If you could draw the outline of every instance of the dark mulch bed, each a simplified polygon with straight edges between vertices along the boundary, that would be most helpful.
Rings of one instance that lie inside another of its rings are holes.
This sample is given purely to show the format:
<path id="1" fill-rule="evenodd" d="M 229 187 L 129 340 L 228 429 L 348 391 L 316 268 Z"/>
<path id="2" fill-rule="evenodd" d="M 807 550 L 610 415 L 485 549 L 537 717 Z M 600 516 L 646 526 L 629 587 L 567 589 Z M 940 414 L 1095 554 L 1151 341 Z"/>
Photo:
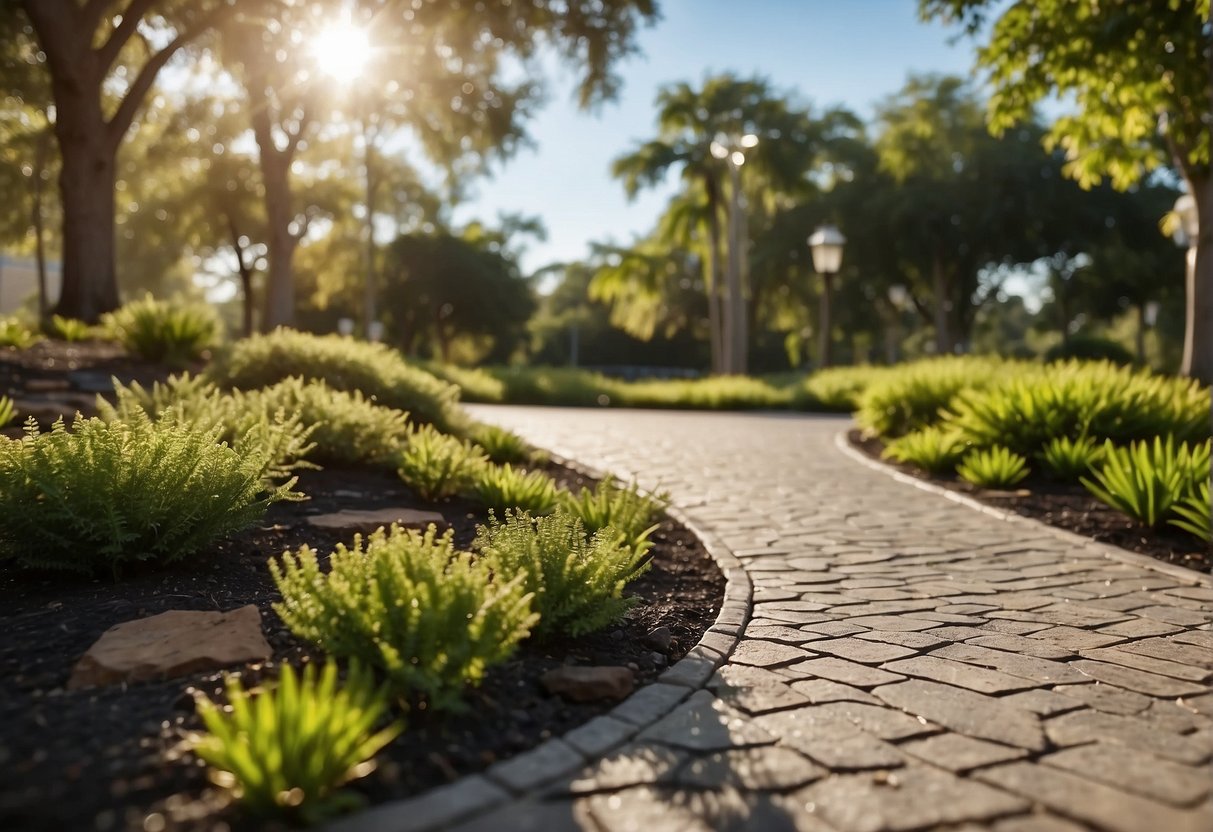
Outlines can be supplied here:
<path id="1" fill-rule="evenodd" d="M 324 554 L 348 535 L 308 527 L 305 516 L 349 508 L 414 507 L 441 511 L 461 546 L 468 546 L 483 515 L 470 504 L 454 501 L 437 506 L 421 502 L 391 473 L 356 468 L 304 472 L 299 485 L 309 501 L 275 505 L 260 527 L 217 545 L 208 555 L 164 569 L 125 576 L 119 581 L 24 573 L 0 575 L 0 625 L 6 634 L 0 649 L 0 806 L 0 830 L 268 829 L 264 823 L 243 818 L 207 781 L 204 770 L 179 752 L 183 732 L 198 729 L 191 688 L 215 697 L 222 689 L 221 672 L 116 687 L 70 691 L 64 688 L 74 662 L 109 626 L 173 609 L 224 610 L 257 604 L 274 654 L 270 662 L 241 669 L 247 685 L 276 676 L 278 665 L 316 655 L 288 632 L 269 606 L 278 596 L 266 567 L 267 557 L 306 543 Z M 652 568 L 628 589 L 641 600 L 619 626 L 581 638 L 524 644 L 509 663 L 491 670 L 481 687 L 468 693 L 466 712 L 444 715 L 419 710 L 408 716 L 408 731 L 380 756 L 378 769 L 352 787 L 370 803 L 411 796 L 521 752 L 609 710 L 613 703 L 575 704 L 547 695 L 537 682 L 542 673 L 561 664 L 626 665 L 635 670 L 638 685 L 650 682 L 698 641 L 719 610 L 725 580 L 698 540 L 681 525 L 666 518 L 654 535 Z M 654 651 L 645 638 L 657 627 L 669 627 L 674 639 L 666 653 Z M 576 472 L 550 464 L 547 469 L 567 486 L 586 483 Z M 31 367 L 39 377 L 64 375 L 64 368 Z M 154 368 L 127 366 L 143 379 L 155 377 Z M 0 355 L 0 378 L 15 371 Z"/>
<path id="2" fill-rule="evenodd" d="M 1106 543 L 1205 573 L 1213 571 L 1213 552 L 1201 546 L 1193 536 L 1165 525 L 1154 529 L 1148 528 L 1096 499 L 1080 484 L 1059 483 L 1033 473 L 1013 491 L 994 491 L 979 488 L 955 476 L 932 475 L 915 466 L 880 458 L 885 444 L 878 438 L 865 436 L 856 428 L 847 434 L 851 444 L 871 457 L 906 473 L 964 494 L 992 507 L 1019 514 Z"/>

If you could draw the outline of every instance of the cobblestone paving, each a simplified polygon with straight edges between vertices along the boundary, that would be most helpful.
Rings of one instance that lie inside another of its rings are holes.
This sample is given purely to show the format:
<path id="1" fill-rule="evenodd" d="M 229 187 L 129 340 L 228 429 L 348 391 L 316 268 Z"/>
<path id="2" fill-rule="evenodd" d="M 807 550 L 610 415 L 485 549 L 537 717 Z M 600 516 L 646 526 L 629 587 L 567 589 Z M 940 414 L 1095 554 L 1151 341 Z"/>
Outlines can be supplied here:
<path id="1" fill-rule="evenodd" d="M 756 590 L 743 640 L 709 683 L 665 718 L 543 796 L 515 800 L 459 829 L 746 830 L 873 832 L 926 829 L 1064 832 L 1085 828 L 1126 832 L 1207 832 L 1213 829 L 1213 585 L 1198 576 L 1110 558 L 1102 547 L 1073 543 L 1034 526 L 1003 521 L 894 480 L 845 456 L 833 443 L 847 420 L 831 417 L 508 408 L 483 408 L 479 417 L 508 426 L 555 453 L 668 490 L 697 525 L 715 534 L 741 558 Z"/>

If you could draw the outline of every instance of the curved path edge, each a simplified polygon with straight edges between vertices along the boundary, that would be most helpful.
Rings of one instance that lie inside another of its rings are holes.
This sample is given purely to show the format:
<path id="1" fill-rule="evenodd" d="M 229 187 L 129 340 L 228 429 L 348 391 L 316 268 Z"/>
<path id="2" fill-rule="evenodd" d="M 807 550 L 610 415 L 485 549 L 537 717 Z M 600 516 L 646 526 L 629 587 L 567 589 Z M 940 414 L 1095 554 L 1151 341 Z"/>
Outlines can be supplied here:
<path id="1" fill-rule="evenodd" d="M 696 691 L 703 688 L 736 647 L 752 613 L 753 585 L 739 558 L 713 533 L 699 526 L 683 509 L 671 504 L 665 514 L 685 526 L 699 539 L 726 579 L 720 612 L 699 642 L 655 681 L 638 689 L 608 712 L 540 745 L 493 765 L 481 773 L 467 775 L 451 783 L 428 790 L 416 796 L 380 804 L 325 826 L 324 832 L 432 832 L 484 816 L 510 802 L 537 795 L 632 740 L 638 734 L 662 720 Z M 609 473 L 549 451 L 551 459 L 588 477 L 601 479 Z"/>
<path id="2" fill-rule="evenodd" d="M 1069 531 L 1014 512 L 998 509 L 959 492 L 905 473 L 868 456 L 851 444 L 845 431 L 835 434 L 835 444 L 842 453 L 866 467 L 884 474 L 899 482 L 907 484 L 926 492 L 937 495 L 969 508 L 1012 524 L 1018 524 L 1038 532 L 1045 532 L 1067 543 L 1099 554 L 1104 558 L 1148 569 L 1188 581 L 1194 581 L 1204 586 L 1213 586 L 1213 576 L 1182 566 L 1168 563 Z"/>

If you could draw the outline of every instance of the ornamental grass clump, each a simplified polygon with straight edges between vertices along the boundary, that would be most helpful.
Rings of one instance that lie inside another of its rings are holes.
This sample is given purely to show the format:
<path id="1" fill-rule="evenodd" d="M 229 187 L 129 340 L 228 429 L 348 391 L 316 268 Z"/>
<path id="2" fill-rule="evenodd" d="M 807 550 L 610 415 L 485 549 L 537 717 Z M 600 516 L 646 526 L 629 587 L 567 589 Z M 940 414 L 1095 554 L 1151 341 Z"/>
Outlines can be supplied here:
<path id="1" fill-rule="evenodd" d="M 942 474 L 953 470 L 967 452 L 968 447 L 956 432 L 935 426 L 931 426 L 907 434 L 890 441 L 882 455 L 900 462 L 917 466 L 933 474 Z"/>
<path id="2" fill-rule="evenodd" d="M 542 471 L 526 471 L 507 464 L 501 466 L 490 464 L 480 465 L 472 470 L 468 493 L 485 507 L 497 511 L 512 509 L 525 511 L 533 515 L 542 515 L 552 512 L 558 504 L 559 494 L 555 481 Z"/>
<path id="3" fill-rule="evenodd" d="M 1004 447 L 996 447 L 985 449 L 977 449 L 969 452 L 957 467 L 957 472 L 963 479 L 980 487 L 994 489 L 1007 489 L 1017 484 L 1027 477 L 1029 472 L 1026 459 Z"/>
<path id="4" fill-rule="evenodd" d="M 1210 441 L 1192 445 L 1175 441 L 1174 437 L 1156 437 L 1153 441 L 1136 442 L 1126 447 L 1117 447 L 1107 441 L 1102 463 L 1090 478 L 1083 477 L 1081 481 L 1096 498 L 1148 526 L 1153 527 L 1172 516 L 1174 507 L 1183 503 L 1189 495 L 1197 494 L 1201 484 L 1207 484 L 1210 474 Z"/>
<path id="5" fill-rule="evenodd" d="M 84 321 L 77 319 L 64 317 L 59 315 L 54 315 L 43 325 L 47 336 L 71 343 L 78 343 L 92 338 L 94 333 L 93 328 Z"/>
<path id="6" fill-rule="evenodd" d="M 960 391 L 983 388 L 1013 370 L 1018 365 L 995 359 L 967 357 L 945 357 L 908 364 L 870 383 L 860 398 L 856 418 L 861 427 L 886 439 L 895 438 L 938 423 L 941 415 Z"/>
<path id="7" fill-rule="evenodd" d="M 1169 522 L 1174 526 L 1190 533 L 1206 543 L 1213 543 L 1213 522 L 1211 518 L 1210 486 L 1207 481 L 1200 483 L 1195 492 L 1187 495 L 1172 506 L 1174 516 Z"/>
<path id="8" fill-rule="evenodd" d="M 220 322 L 212 307 L 204 304 L 172 302 L 156 300 L 149 294 L 142 299 L 130 302 L 103 317 L 103 327 L 109 337 L 121 344 L 127 351 L 145 360 L 181 366 L 201 359 L 206 351 L 217 344 L 221 330 Z"/>
<path id="9" fill-rule="evenodd" d="M 483 449 L 491 461 L 498 464 L 527 462 L 532 456 L 532 450 L 525 440 L 512 431 L 495 425 L 477 424 L 471 429 L 469 438 Z"/>
<path id="10" fill-rule="evenodd" d="M 70 432 L 60 419 L 47 434 L 30 421 L 24 439 L 0 439 L 0 559 L 24 567 L 90 573 L 109 571 L 116 575 L 122 568 L 141 562 L 167 563 L 192 556 L 219 538 L 258 523 L 271 503 L 301 497 L 293 491 L 294 479 L 272 488 L 264 483 L 273 455 L 253 441 L 243 442 L 241 452 L 218 441 L 219 430 L 170 419 L 153 420 L 140 410 L 116 421 L 77 417 Z"/>
<path id="11" fill-rule="evenodd" d="M 15 418 L 17 414 L 14 404 L 8 397 L 0 396 L 0 428 L 4 427 Z"/>
<path id="12" fill-rule="evenodd" d="M 356 535 L 351 548 L 340 544 L 328 558 L 329 572 L 322 572 L 316 553 L 306 546 L 268 564 L 283 600 L 273 608 L 295 635 L 313 643 L 334 657 L 355 659 L 380 669 L 397 697 L 408 701 L 424 697 L 429 708 L 456 708 L 465 686 L 478 684 L 487 668 L 506 660 L 537 623 L 526 575 L 502 570 L 455 549 L 450 532 L 439 538 L 433 526 L 423 533 L 394 526 L 388 532 L 380 529 L 367 538 Z"/>
<path id="13" fill-rule="evenodd" d="M 657 527 L 655 522 L 668 505 L 669 497 L 667 493 L 643 494 L 635 482 L 622 488 L 614 478 L 607 476 L 593 489 L 584 488 L 575 495 L 570 492 L 562 492 L 560 500 L 561 509 L 579 519 L 591 534 L 608 527 L 613 528 L 630 548 L 640 553 L 647 552 L 652 545 L 648 538 Z"/>
<path id="14" fill-rule="evenodd" d="M 426 501 L 434 501 L 455 495 L 467 489 L 478 471 L 488 463 L 480 448 L 472 443 L 441 432 L 429 424 L 410 427 L 405 440 L 405 446 L 397 459 L 397 474 Z"/>
<path id="15" fill-rule="evenodd" d="M 1090 437 L 1084 436 L 1073 438 L 1062 436 L 1047 441 L 1038 456 L 1047 473 L 1056 479 L 1068 482 L 1077 482 L 1081 477 L 1090 473 L 1103 455 L 1103 446 Z"/>
<path id="16" fill-rule="evenodd" d="M 208 765 L 211 781 L 233 793 L 249 813 L 258 817 L 282 815 L 313 823 L 361 803 L 359 799 L 336 791 L 345 783 L 369 774 L 374 768 L 373 757 L 401 733 L 402 725 L 397 721 L 375 730 L 387 712 L 388 700 L 370 671 L 353 662 L 344 681 L 338 684 L 336 664 L 330 661 L 318 675 L 315 664 L 306 665 L 300 679 L 290 665 L 284 665 L 276 687 L 252 695 L 234 675 L 226 677 L 226 708 L 199 694 L 195 706 L 207 733 L 195 733 L 188 738 L 189 748 Z"/>
<path id="17" fill-rule="evenodd" d="M 649 565 L 645 553 L 634 551 L 622 542 L 619 534 L 610 527 L 601 530 L 588 539 L 580 520 L 562 511 L 545 517 L 533 518 L 527 513 L 506 510 L 503 523 L 491 512 L 488 525 L 480 527 L 473 546 L 500 575 L 521 577 L 528 592 L 534 594 L 536 609 L 540 616 L 536 631 L 541 636 L 566 635 L 574 637 L 600 629 L 620 619 L 636 601 L 622 596 L 626 585 L 646 571 Z"/>

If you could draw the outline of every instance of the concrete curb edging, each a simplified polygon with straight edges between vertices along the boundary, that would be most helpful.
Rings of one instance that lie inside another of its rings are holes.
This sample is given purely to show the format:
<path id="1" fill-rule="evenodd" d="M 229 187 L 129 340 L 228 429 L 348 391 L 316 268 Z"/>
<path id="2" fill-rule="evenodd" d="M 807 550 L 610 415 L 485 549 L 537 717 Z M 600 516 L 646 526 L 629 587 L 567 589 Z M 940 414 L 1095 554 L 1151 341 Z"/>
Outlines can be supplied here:
<path id="1" fill-rule="evenodd" d="M 871 458 L 851 445 L 846 430 L 835 435 L 835 445 L 845 455 L 868 468 L 882 473 L 896 480 L 1009 523 L 1021 525 L 1038 532 L 1047 533 L 1071 545 L 1092 551 L 1107 559 L 1114 560 L 1165 574 L 1193 585 L 1213 587 L 1213 576 L 1180 566 L 1163 562 L 1149 556 L 1133 552 L 1046 524 L 1032 518 L 995 508 L 951 489 L 912 476 Z"/>
<path id="2" fill-rule="evenodd" d="M 493 765 L 481 773 L 471 775 L 412 797 L 381 804 L 326 826 L 323 832 L 436 832 L 480 817 L 510 802 L 540 795 L 562 780 L 631 740 L 635 736 L 663 718 L 694 692 L 705 687 L 714 673 L 732 653 L 752 613 L 753 585 L 740 560 L 718 537 L 698 527 L 682 509 L 670 505 L 665 513 L 697 536 L 727 579 L 720 611 L 698 644 L 651 683 L 637 690 L 608 712 L 534 748 Z M 549 458 L 588 477 L 602 479 L 606 473 L 553 453 Z"/>

